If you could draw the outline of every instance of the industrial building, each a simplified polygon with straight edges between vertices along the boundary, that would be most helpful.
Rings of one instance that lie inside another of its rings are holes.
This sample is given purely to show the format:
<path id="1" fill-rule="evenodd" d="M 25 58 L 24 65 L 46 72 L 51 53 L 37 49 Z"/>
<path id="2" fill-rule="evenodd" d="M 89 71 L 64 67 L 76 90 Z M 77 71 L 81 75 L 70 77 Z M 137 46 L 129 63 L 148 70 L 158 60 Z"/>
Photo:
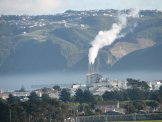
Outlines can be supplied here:
<path id="1" fill-rule="evenodd" d="M 101 76 L 103 75 L 101 75 L 96 72 L 95 71 L 94 64 L 89 64 L 88 67 L 88 74 L 86 76 L 86 82 L 88 83 L 86 83 L 88 86 L 92 84 L 92 83 L 96 83 L 101 81 L 103 77 Z"/>

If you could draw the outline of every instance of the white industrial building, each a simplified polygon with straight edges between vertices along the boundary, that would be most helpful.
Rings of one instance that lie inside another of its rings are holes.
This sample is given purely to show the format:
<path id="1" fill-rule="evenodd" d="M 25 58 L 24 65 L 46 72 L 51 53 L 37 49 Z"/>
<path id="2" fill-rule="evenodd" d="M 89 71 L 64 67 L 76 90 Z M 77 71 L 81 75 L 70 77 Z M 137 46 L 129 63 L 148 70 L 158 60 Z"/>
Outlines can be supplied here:
<path id="1" fill-rule="evenodd" d="M 110 80 L 107 78 L 103 78 L 103 76 L 96 72 L 95 71 L 94 64 L 89 64 L 88 67 L 88 74 L 86 76 L 86 83 L 87 87 L 93 94 L 97 95 L 101 95 L 106 91 L 112 91 L 116 90 L 125 89 L 127 88 L 127 82 L 116 80 Z"/>

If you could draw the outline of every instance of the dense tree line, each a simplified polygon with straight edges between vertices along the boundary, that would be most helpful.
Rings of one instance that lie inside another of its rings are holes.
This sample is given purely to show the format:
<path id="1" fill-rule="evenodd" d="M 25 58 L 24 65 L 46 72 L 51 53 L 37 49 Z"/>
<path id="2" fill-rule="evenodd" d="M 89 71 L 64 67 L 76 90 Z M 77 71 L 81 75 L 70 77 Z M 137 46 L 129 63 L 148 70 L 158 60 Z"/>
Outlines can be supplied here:
<path id="1" fill-rule="evenodd" d="M 148 85 L 145 81 L 141 81 L 133 79 L 127 79 L 128 83 L 128 89 L 124 89 L 119 91 L 106 91 L 102 96 L 105 102 L 106 101 L 113 101 L 111 100 L 120 101 L 128 101 L 125 105 L 124 107 L 127 109 L 127 113 L 132 113 L 137 112 L 146 108 L 146 106 L 150 106 L 152 109 L 158 107 L 162 101 L 162 86 L 160 86 L 159 90 L 149 90 L 149 86 Z"/>
<path id="2" fill-rule="evenodd" d="M 17 97 L 10 95 L 8 99 L 6 101 L 1 99 L 0 100 L 0 122 L 9 122 L 10 120 L 10 119 L 14 122 L 30 122 L 28 121 L 35 122 L 50 122 L 48 121 L 55 122 L 61 122 L 66 118 L 72 115 L 67 111 L 69 110 L 68 105 L 61 101 L 54 99 L 48 98 L 50 97 L 46 94 L 43 94 L 41 98 L 37 96 L 38 95 L 34 92 L 33 91 L 29 97 L 29 101 L 23 102 L 19 102 L 21 101 Z"/>
<path id="3" fill-rule="evenodd" d="M 132 79 L 127 79 L 128 83 L 127 82 L 128 88 L 129 89 L 125 89 L 118 91 L 106 91 L 102 96 L 105 101 L 110 100 L 126 101 L 129 100 L 155 100 L 159 102 L 162 102 L 162 86 L 158 89 L 160 90 L 149 90 L 149 87 L 146 82 Z"/>

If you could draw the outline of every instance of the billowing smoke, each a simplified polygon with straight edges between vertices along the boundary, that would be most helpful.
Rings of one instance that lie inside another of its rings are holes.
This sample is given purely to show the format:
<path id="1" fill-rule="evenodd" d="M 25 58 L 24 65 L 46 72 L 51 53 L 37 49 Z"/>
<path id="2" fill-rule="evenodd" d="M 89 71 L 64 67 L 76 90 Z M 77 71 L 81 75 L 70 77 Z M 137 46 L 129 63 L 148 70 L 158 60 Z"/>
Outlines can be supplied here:
<path id="1" fill-rule="evenodd" d="M 139 15 L 138 16 L 139 10 L 137 9 L 132 9 L 130 13 L 128 14 L 123 14 L 119 16 L 118 17 L 118 23 L 114 23 L 111 28 L 110 30 L 106 31 L 100 31 L 93 41 L 91 43 L 92 47 L 89 50 L 89 64 L 94 64 L 96 58 L 100 49 L 106 46 L 108 46 L 112 44 L 115 40 L 121 37 L 122 37 L 124 36 L 120 34 L 122 30 L 122 29 L 126 28 L 127 24 L 127 18 L 128 16 L 133 17 L 138 17 Z"/>

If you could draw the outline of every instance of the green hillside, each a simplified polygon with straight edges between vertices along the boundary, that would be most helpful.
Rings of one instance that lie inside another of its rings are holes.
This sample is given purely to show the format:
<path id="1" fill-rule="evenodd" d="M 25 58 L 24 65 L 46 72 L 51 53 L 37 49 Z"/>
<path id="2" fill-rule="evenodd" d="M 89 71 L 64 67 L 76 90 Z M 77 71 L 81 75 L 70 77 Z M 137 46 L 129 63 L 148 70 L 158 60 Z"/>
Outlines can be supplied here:
<path id="1" fill-rule="evenodd" d="M 90 43 L 95 37 L 100 30 L 106 30 L 111 28 L 112 24 L 117 21 L 117 10 L 107 10 L 97 11 L 68 11 L 59 15 L 28 16 L 1 16 L 0 19 L 0 69 L 1 73 L 14 72 L 30 72 L 52 70 L 52 71 L 59 70 L 63 71 L 76 70 L 87 70 L 88 60 L 88 51 L 90 47 Z M 98 67 L 102 70 L 106 70 L 111 68 L 118 69 L 119 65 L 120 63 L 120 67 L 124 67 L 129 62 L 133 62 L 127 56 L 131 55 L 135 53 L 139 50 L 146 49 L 154 46 L 151 53 L 157 57 L 161 56 L 155 47 L 161 46 L 162 40 L 162 12 L 152 11 L 146 10 L 140 12 L 140 17 L 136 19 L 130 18 L 128 20 L 127 28 L 122 31 L 127 36 L 117 39 L 110 47 L 106 47 L 99 51 L 99 54 L 97 58 Z M 140 60 L 140 56 L 133 55 L 131 59 Z M 154 69 L 160 69 L 157 67 L 162 67 L 162 63 L 158 63 Z M 146 59 L 150 60 L 146 53 L 138 55 L 144 55 Z M 147 69 L 153 69 L 149 64 Z M 137 63 L 141 68 L 142 62 L 141 65 Z M 127 63 L 123 62 L 127 61 Z"/>

